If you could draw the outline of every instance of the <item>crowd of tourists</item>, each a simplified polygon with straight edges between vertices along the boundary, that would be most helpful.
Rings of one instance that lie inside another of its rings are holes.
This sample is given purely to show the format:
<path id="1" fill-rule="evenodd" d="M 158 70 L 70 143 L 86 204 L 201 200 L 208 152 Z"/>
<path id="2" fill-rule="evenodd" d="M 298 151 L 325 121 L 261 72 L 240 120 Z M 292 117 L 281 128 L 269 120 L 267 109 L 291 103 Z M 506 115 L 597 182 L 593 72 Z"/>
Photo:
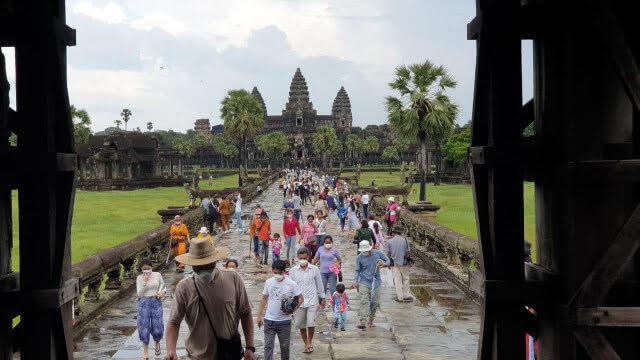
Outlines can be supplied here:
<path id="1" fill-rule="evenodd" d="M 304 353 L 314 353 L 314 339 L 317 316 L 320 312 L 330 310 L 333 328 L 345 331 L 350 300 L 347 290 L 357 289 L 359 296 L 357 328 L 361 330 L 375 327 L 376 312 L 380 306 L 380 287 L 384 285 L 381 271 L 392 274 L 386 282 L 395 284 L 397 302 L 414 301 L 409 289 L 410 247 L 403 230 L 396 222 L 400 208 L 393 197 L 388 198 L 384 218 L 386 230 L 369 210 L 370 196 L 365 192 L 353 191 L 347 183 L 330 176 L 319 177 L 305 169 L 284 170 L 279 185 L 285 199 L 280 214 L 271 214 L 283 219 L 282 231 L 275 229 L 269 215 L 259 204 L 255 207 L 247 230 L 256 266 L 264 268 L 270 265 L 272 276 L 265 282 L 255 324 L 264 328 L 264 359 L 272 360 L 276 334 L 280 343 L 280 359 L 290 359 L 291 327 L 297 328 L 304 343 Z M 220 234 L 230 231 L 229 218 L 235 209 L 236 231 L 243 232 L 241 195 L 237 192 L 232 199 L 202 199 L 201 205 L 205 214 L 205 223 L 194 238 L 178 214 L 169 229 L 171 254 L 175 256 L 176 269 L 181 272 L 189 265 L 194 274 L 176 284 L 168 322 L 164 329 L 161 301 L 166 292 L 161 274 L 152 271 L 151 262 L 143 259 L 140 263 L 142 271 L 137 280 L 138 308 L 138 333 L 144 349 L 143 359 L 148 359 L 150 337 L 155 341 L 155 355 L 160 356 L 159 343 L 165 333 L 167 352 L 165 359 L 177 359 L 176 347 L 180 324 L 185 320 L 190 330 L 185 345 L 190 357 L 196 359 L 254 359 L 254 322 L 249 299 L 242 280 L 236 270 L 239 265 L 237 260 L 229 258 L 229 249 L 216 246 L 212 232 Z M 344 279 L 342 272 L 343 256 L 334 245 L 334 237 L 327 232 L 329 223 L 334 223 L 342 229 L 338 241 L 356 244 L 355 273 L 353 279 Z M 238 323 L 242 324 L 245 341 L 243 348 L 238 330 Z M 313 212 L 304 216 L 302 209 L 304 205 L 313 206 Z"/>

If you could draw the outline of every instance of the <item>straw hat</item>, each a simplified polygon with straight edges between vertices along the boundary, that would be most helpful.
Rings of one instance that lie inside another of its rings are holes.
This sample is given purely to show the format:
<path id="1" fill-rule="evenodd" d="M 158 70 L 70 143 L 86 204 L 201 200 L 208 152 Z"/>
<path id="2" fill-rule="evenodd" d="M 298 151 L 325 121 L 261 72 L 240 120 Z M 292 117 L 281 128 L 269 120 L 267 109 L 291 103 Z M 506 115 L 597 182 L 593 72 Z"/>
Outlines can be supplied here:
<path id="1" fill-rule="evenodd" d="M 364 252 L 372 250 L 373 248 L 369 241 L 367 240 L 362 240 L 361 242 L 360 240 L 358 251 L 360 252 Z"/>
<path id="2" fill-rule="evenodd" d="M 214 247 L 212 242 L 211 242 L 206 238 L 195 238 L 190 241 L 190 247 L 188 253 L 176 256 L 175 260 L 182 264 L 194 266 L 206 265 L 228 257 L 230 253 L 229 249 L 225 247 Z"/>
<path id="3" fill-rule="evenodd" d="M 208 227 L 201 227 L 199 231 L 199 233 L 206 234 L 210 233 L 209 232 L 207 228 Z"/>

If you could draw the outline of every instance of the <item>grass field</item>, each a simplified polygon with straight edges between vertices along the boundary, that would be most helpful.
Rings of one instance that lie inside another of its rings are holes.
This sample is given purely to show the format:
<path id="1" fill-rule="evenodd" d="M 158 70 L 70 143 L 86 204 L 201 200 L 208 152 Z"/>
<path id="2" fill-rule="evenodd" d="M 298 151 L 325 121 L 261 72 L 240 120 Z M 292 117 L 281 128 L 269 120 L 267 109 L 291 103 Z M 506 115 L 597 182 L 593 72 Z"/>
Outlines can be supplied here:
<path id="1" fill-rule="evenodd" d="M 433 221 L 472 238 L 477 239 L 475 216 L 471 186 L 467 185 L 458 185 L 442 184 L 438 186 L 427 184 L 427 200 L 442 206 Z M 532 242 L 532 256 L 535 260 L 535 210 L 534 183 L 523 183 L 524 195 L 524 224 L 525 240 Z M 401 176 L 399 172 L 390 173 L 386 171 L 378 172 L 361 172 L 360 184 L 365 185 L 371 184 L 371 180 L 375 180 L 376 185 L 401 185 Z M 418 200 L 419 190 L 419 184 L 414 184 L 409 200 L 414 201 Z M 354 173 L 344 173 L 346 177 Z"/>
<path id="2" fill-rule="evenodd" d="M 110 191 L 104 192 L 76 191 L 71 237 L 72 245 L 72 263 L 75 263 L 102 250 L 112 247 L 118 244 L 131 239 L 137 235 L 160 225 L 160 217 L 156 211 L 171 205 L 188 205 L 188 196 L 183 187 L 167 187 L 163 188 L 144 189 L 129 191 Z M 13 255 L 13 268 L 17 270 L 19 265 L 18 233 L 19 229 L 18 218 L 18 194 L 14 191 L 12 195 L 14 228 L 13 229 L 14 242 Z M 214 188 L 219 189 L 237 186 L 237 175 L 231 175 L 215 179 L 211 187 L 206 180 L 200 183 L 202 188 Z"/>

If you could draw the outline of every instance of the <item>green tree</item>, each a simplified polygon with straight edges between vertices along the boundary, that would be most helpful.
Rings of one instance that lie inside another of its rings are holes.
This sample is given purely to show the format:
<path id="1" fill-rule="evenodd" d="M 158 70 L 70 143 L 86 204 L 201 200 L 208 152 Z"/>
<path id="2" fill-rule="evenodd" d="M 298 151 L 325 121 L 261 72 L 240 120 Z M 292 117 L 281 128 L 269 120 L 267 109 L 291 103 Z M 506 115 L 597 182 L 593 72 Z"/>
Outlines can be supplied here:
<path id="1" fill-rule="evenodd" d="M 288 139 L 285 133 L 281 131 L 277 131 L 262 135 L 257 137 L 256 142 L 258 149 L 266 155 L 271 161 L 275 161 L 278 157 L 282 157 L 285 152 L 289 151 L 290 147 Z"/>
<path id="2" fill-rule="evenodd" d="M 390 125 L 399 136 L 406 139 L 417 139 L 420 145 L 420 157 L 419 170 L 421 175 L 419 201 L 426 201 L 426 184 L 427 170 L 426 165 L 427 141 L 430 136 L 442 137 L 446 132 L 447 127 L 452 128 L 458 112 L 458 106 L 452 102 L 444 92 L 448 89 L 455 88 L 456 84 L 455 80 L 448 74 L 443 66 L 436 66 L 428 61 L 407 66 L 403 65 L 396 68 L 394 81 L 388 84 L 391 89 L 399 93 L 399 97 L 391 96 L 386 96 L 386 106 Z M 432 141 L 443 140 L 439 138 Z"/>
<path id="3" fill-rule="evenodd" d="M 379 151 L 380 145 L 378 138 L 372 135 L 368 136 L 367 137 L 367 138 L 362 141 L 362 148 L 361 152 L 365 154 L 373 154 Z"/>
<path id="4" fill-rule="evenodd" d="M 118 119 L 117 119 L 115 120 L 114 121 L 114 122 L 117 128 L 120 129 L 121 123 L 122 125 L 122 120 Z"/>
<path id="5" fill-rule="evenodd" d="M 146 127 L 149 132 L 153 129 L 153 123 L 151 122 L 147 122 Z"/>
<path id="6" fill-rule="evenodd" d="M 198 149 L 194 140 L 194 139 L 187 136 L 179 137 L 173 140 L 173 148 L 177 150 L 181 154 L 188 157 L 193 157 Z"/>
<path id="7" fill-rule="evenodd" d="M 345 151 L 349 158 L 352 159 L 356 156 L 356 152 L 361 148 L 362 139 L 361 141 L 361 137 L 353 133 L 349 133 L 345 139 Z"/>
<path id="8" fill-rule="evenodd" d="M 84 144 L 88 143 L 90 135 L 93 134 L 89 126 L 91 124 L 91 120 L 89 115 L 87 111 L 83 109 L 78 109 L 73 105 L 71 105 L 70 108 L 71 115 L 74 127 L 74 138 L 76 144 Z"/>
<path id="9" fill-rule="evenodd" d="M 383 151 L 382 156 L 382 158 L 388 161 L 389 165 L 389 174 L 393 173 L 392 172 L 391 168 L 394 161 L 398 161 L 400 158 L 399 154 L 398 149 L 396 146 L 392 145 L 391 146 L 387 146 Z"/>
<path id="10" fill-rule="evenodd" d="M 468 149 L 471 144 L 471 128 L 466 126 L 461 128 L 458 132 L 450 136 L 446 143 L 442 147 L 442 152 L 446 160 L 452 161 L 458 164 L 464 163 L 467 159 Z"/>
<path id="11" fill-rule="evenodd" d="M 330 156 L 334 157 L 334 156 L 342 151 L 342 147 L 340 142 L 338 139 L 334 128 L 327 126 L 320 126 L 316 131 L 313 136 L 312 141 L 312 146 L 316 154 L 321 154 L 323 167 L 327 169 L 327 157 Z"/>
<path id="12" fill-rule="evenodd" d="M 213 135 L 212 143 L 214 152 L 220 155 L 221 167 L 223 166 L 223 158 L 232 158 L 238 156 L 238 150 L 232 139 L 227 134 L 223 133 L 221 134 Z"/>
<path id="13" fill-rule="evenodd" d="M 260 102 L 247 91 L 243 89 L 238 90 L 230 90 L 222 101 L 220 110 L 221 116 L 224 122 L 224 128 L 227 133 L 238 141 L 240 146 L 240 164 L 247 168 L 247 142 L 255 137 L 264 126 L 264 111 Z M 240 186 L 242 186 L 242 180 L 240 179 Z"/>
<path id="14" fill-rule="evenodd" d="M 129 120 L 132 115 L 132 111 L 126 108 L 122 110 L 121 114 L 120 114 L 125 125 L 125 132 L 127 129 L 127 125 Z"/>

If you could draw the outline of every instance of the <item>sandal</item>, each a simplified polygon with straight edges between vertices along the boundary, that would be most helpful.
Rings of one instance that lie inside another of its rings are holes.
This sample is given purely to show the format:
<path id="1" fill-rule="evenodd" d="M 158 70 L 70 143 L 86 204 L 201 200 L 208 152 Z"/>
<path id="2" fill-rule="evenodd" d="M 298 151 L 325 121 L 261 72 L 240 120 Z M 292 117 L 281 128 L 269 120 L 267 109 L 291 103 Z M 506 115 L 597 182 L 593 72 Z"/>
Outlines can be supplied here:
<path id="1" fill-rule="evenodd" d="M 376 325 L 372 322 L 369 322 L 368 325 L 370 328 L 374 328 L 375 326 Z"/>
<path id="2" fill-rule="evenodd" d="M 305 348 L 303 352 L 304 353 L 311 353 L 310 347 L 305 347 Z"/>
<path id="3" fill-rule="evenodd" d="M 160 344 L 157 344 L 154 350 L 155 350 L 155 355 L 156 357 L 161 355 L 161 353 Z"/>
<path id="4" fill-rule="evenodd" d="M 367 327 L 363 324 L 361 324 L 357 326 L 358 329 L 365 330 L 366 328 Z"/>

